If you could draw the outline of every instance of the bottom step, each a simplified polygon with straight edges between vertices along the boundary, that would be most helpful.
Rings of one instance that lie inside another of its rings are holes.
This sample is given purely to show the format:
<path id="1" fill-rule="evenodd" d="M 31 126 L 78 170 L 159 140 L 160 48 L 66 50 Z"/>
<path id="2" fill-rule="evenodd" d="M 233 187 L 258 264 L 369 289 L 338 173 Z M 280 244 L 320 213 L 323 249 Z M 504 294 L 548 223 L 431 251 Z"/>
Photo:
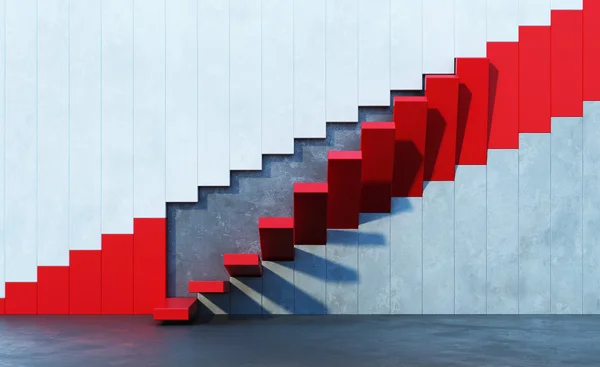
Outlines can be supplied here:
<path id="1" fill-rule="evenodd" d="M 188 321 L 195 313 L 198 307 L 198 298 L 166 298 L 161 304 L 154 308 L 153 316 L 155 321 Z"/>

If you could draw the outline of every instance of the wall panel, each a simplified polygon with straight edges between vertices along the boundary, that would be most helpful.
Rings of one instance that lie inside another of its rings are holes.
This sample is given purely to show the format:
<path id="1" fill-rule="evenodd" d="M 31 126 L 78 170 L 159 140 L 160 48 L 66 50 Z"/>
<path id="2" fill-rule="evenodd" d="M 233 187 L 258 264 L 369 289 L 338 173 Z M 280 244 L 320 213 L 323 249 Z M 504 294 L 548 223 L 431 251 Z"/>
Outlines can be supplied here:
<path id="1" fill-rule="evenodd" d="M 356 230 L 328 230 L 328 236 L 326 248 L 327 270 L 326 298 L 328 314 L 358 314 L 358 292 L 360 276 L 358 272 L 359 258 L 359 232 Z"/>
<path id="2" fill-rule="evenodd" d="M 326 40 L 327 47 L 326 52 L 326 61 L 327 65 L 326 74 L 326 81 L 327 122 L 358 122 L 358 116 L 358 17 L 358 0 L 327 0 L 326 15 L 327 19 Z"/>
<path id="3" fill-rule="evenodd" d="M 359 16 L 358 35 L 358 101 L 360 106 L 389 106 L 390 100 L 390 0 L 359 0 L 358 12 Z"/>
<path id="4" fill-rule="evenodd" d="M 454 65 L 455 47 L 455 21 L 454 17 L 455 9 L 455 0 L 423 0 L 423 69 L 423 74 L 453 74 L 455 69 Z"/>
<path id="5" fill-rule="evenodd" d="M 487 19 L 486 26 L 487 42 L 518 42 L 519 24 L 519 0 L 487 0 Z"/>
<path id="6" fill-rule="evenodd" d="M 134 134 L 133 138 L 134 146 L 134 218 L 162 218 L 166 217 L 165 192 L 165 68 L 165 0 L 134 0 L 134 47 L 133 51 L 134 69 Z"/>
<path id="7" fill-rule="evenodd" d="M 262 166 L 261 97 L 261 0 L 230 0 L 230 19 L 229 23 L 230 41 L 230 64 L 229 68 L 230 82 L 229 114 L 230 118 L 229 144 L 230 150 L 230 170 L 260 170 Z"/>
<path id="8" fill-rule="evenodd" d="M 487 191 L 486 165 L 457 165 L 455 180 L 455 253 L 454 257 L 455 267 L 455 314 L 485 314 L 487 301 L 486 286 L 487 275 L 486 258 L 486 231 L 487 205 L 486 201 Z"/>
<path id="9" fill-rule="evenodd" d="M 166 2 L 166 14 L 165 18 L 166 26 L 165 34 L 166 58 L 165 87 L 166 99 L 165 103 L 166 115 L 166 164 L 165 168 L 166 176 L 166 202 L 196 202 L 198 198 L 197 178 L 198 168 L 198 134 L 197 130 L 198 120 L 198 69 L 198 44 L 197 35 L 198 1 L 194 0 L 174 0 Z"/>
<path id="10" fill-rule="evenodd" d="M 519 240 L 518 215 L 519 201 L 518 151 L 511 149 L 491 149 L 488 153 L 487 178 L 487 313 L 494 314 L 516 314 L 519 310 L 519 290 L 518 286 L 519 276 Z"/>
<path id="11" fill-rule="evenodd" d="M 486 57 L 487 25 L 487 4 L 486 0 L 455 0 L 455 57 Z"/>
<path id="12" fill-rule="evenodd" d="M 5 243 L 5 274 L 7 282 L 35 282 L 37 278 L 37 198 L 38 194 L 37 169 L 38 160 L 37 101 L 37 2 L 33 0 L 8 0 L 5 5 L 6 39 L 5 91 L 6 95 L 5 126 L 5 225 L 4 239 Z M 10 306 L 7 301 L 7 313 Z"/>
<path id="13" fill-rule="evenodd" d="M 294 94 L 294 138 L 325 138 L 326 134 L 326 34 L 326 0 L 304 0 L 302 1 L 294 1 Z"/>
<path id="14" fill-rule="evenodd" d="M 133 234 L 134 200 L 134 105 L 134 57 L 133 0 L 103 0 L 102 5 L 102 234 Z"/>
<path id="15" fill-rule="evenodd" d="M 454 182 L 441 181 L 437 182 L 428 182 L 423 192 L 423 258 L 422 262 L 423 272 L 423 314 L 454 314 L 455 284 L 454 278 L 455 270 L 454 252 L 455 238 L 454 234 L 455 216 Z"/>
<path id="16" fill-rule="evenodd" d="M 230 83 L 229 72 L 230 57 L 229 16 L 229 2 L 220 0 L 198 0 L 198 118 L 197 132 L 198 136 L 198 172 L 197 186 L 229 186 L 230 179 L 229 114 L 229 87 Z"/>
<path id="17" fill-rule="evenodd" d="M 600 185 L 600 147 L 597 143 L 600 139 L 600 104 L 596 102 L 584 102 L 583 131 L 583 146 L 582 150 L 583 166 L 583 184 L 582 188 L 583 216 L 582 250 L 583 262 L 583 313 L 590 314 L 600 314 L 600 305 L 597 300 L 600 293 L 600 257 Z"/>
<path id="18" fill-rule="evenodd" d="M 551 0 L 519 0 L 519 25 L 532 26 L 546 26 L 550 25 L 550 20 Z"/>
<path id="19" fill-rule="evenodd" d="M 101 45 L 102 17 L 101 0 L 84 0 L 70 3 L 70 102 L 70 120 L 69 124 L 70 144 L 70 248 L 74 250 L 101 250 L 102 214 L 102 190 L 101 186 L 102 154 L 101 141 L 102 137 L 101 60 L 102 43 Z"/>
<path id="20" fill-rule="evenodd" d="M 390 3 L 390 16 L 391 20 L 390 27 L 390 90 L 419 90 L 423 89 L 423 83 L 422 79 L 423 71 L 423 0 L 397 0 Z"/>
<path id="21" fill-rule="evenodd" d="M 294 50 L 293 40 L 294 18 L 293 14 L 294 0 L 262 0 L 262 7 L 262 112 L 262 154 L 292 154 L 294 150 Z"/>
<path id="22" fill-rule="evenodd" d="M 423 310 L 423 205 L 423 198 L 392 198 L 390 242 L 390 314 L 421 314 Z"/>
<path id="23" fill-rule="evenodd" d="M 0 235 L 0 263 L 4 269 L 0 271 L 0 299 L 5 299 L 5 235 L 4 237 L 5 230 L 5 139 L 0 137 L 0 232 L 3 235 Z M 0 1 L 0 85 L 5 86 L 5 0 Z M 2 116 L 0 123 L 0 136 L 5 137 L 5 120 L 4 118 L 6 109 L 5 102 L 5 89 L 3 86 L 0 90 L 0 116 Z M 4 314 L 4 300 L 0 301 L 0 314 Z"/>
<path id="24" fill-rule="evenodd" d="M 582 220 L 582 158 L 582 117 L 570 117 L 568 118 L 552 118 L 551 151 L 551 278 L 551 314 L 573 314 L 582 312 Z"/>
<path id="25" fill-rule="evenodd" d="M 550 134 L 520 134 L 519 151 L 519 278 L 519 314 L 545 314 L 550 313 L 550 220 L 551 216 L 550 205 Z"/>

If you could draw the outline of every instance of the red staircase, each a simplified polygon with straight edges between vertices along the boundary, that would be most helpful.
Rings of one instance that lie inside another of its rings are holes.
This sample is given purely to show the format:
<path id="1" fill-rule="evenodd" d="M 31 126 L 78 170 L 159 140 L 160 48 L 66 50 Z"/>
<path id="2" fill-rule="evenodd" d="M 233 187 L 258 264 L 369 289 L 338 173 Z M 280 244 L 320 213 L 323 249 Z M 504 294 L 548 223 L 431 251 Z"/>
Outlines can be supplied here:
<path id="1" fill-rule="evenodd" d="M 600 1 L 584 0 L 584 12 L 552 10 L 552 27 L 520 27 L 520 42 L 487 43 L 488 58 L 460 58 L 456 60 L 456 75 L 426 75 L 425 97 L 395 97 L 393 108 L 393 123 L 362 123 L 360 151 L 329 153 L 327 183 L 294 183 L 294 218 L 259 218 L 259 230 L 263 260 L 290 261 L 294 259 L 293 245 L 325 245 L 327 241 L 327 228 L 358 228 L 358 213 L 390 213 L 392 197 L 422 197 L 424 181 L 454 181 L 455 165 L 486 165 L 488 149 L 518 149 L 519 133 L 550 133 L 550 116 L 581 116 L 582 100 L 598 100 L 600 94 L 597 61 L 600 57 L 600 49 L 592 35 L 600 34 L 600 26 L 594 18 L 600 11 Z M 261 259 L 258 254 L 225 254 L 223 263 L 232 277 L 262 277 Z M 196 298 L 167 299 L 154 313 L 156 320 L 181 319 L 189 316 L 197 306 Z M 223 293 L 229 290 L 229 282 L 192 282 L 188 285 L 190 293 Z M 582 32 L 591 36 L 582 40 Z M 583 78 L 584 71 L 591 78 Z"/>

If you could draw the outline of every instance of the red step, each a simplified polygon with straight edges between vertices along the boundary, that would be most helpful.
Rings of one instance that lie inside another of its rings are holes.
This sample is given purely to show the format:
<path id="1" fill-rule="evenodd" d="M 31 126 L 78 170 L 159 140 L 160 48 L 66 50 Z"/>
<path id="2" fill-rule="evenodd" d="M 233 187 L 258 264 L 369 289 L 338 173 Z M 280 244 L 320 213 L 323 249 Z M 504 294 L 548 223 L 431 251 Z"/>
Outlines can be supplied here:
<path id="1" fill-rule="evenodd" d="M 294 243 L 302 245 L 325 245 L 327 241 L 327 218 L 328 196 L 328 183 L 294 183 Z"/>
<path id="2" fill-rule="evenodd" d="M 334 229 L 357 229 L 359 220 L 361 189 L 362 151 L 330 151 L 328 154 L 328 160 L 327 179 L 328 189 L 327 228 Z"/>
<path id="3" fill-rule="evenodd" d="M 192 280 L 188 282 L 188 293 L 202 293 L 204 294 L 209 293 L 228 293 L 230 289 L 230 285 L 229 281 L 196 281 Z"/>
<path id="4" fill-rule="evenodd" d="M 421 197 L 423 193 L 424 164 L 428 101 L 426 97 L 403 97 L 394 97 L 393 116 L 396 134 L 395 145 L 394 171 L 392 185 L 392 197 Z"/>
<path id="5" fill-rule="evenodd" d="M 260 257 L 258 254 L 224 254 L 224 265 L 231 277 L 262 277 L 262 267 Z"/>
<path id="6" fill-rule="evenodd" d="M 287 218 L 259 218 L 259 233 L 262 259 L 266 261 L 294 261 L 294 219 L 290 217 Z"/>
<path id="7" fill-rule="evenodd" d="M 197 298 L 165 298 L 153 311 L 154 320 L 159 321 L 189 321 L 195 313 L 198 307 L 198 302 Z"/>
<path id="8" fill-rule="evenodd" d="M 395 140 L 395 126 L 393 122 L 364 122 L 361 127 L 361 135 L 360 140 L 362 155 L 362 182 L 360 211 L 363 213 L 389 213 L 391 209 L 391 184 L 393 176 Z"/>

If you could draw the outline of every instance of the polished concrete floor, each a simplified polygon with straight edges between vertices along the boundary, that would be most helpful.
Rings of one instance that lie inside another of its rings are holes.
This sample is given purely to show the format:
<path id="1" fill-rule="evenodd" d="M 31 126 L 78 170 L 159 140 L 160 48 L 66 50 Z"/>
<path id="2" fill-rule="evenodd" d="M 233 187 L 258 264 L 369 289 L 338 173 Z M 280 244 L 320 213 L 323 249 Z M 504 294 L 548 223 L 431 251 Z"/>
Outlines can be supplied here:
<path id="1" fill-rule="evenodd" d="M 600 317 L 574 316 L 414 316 L 341 317 L 329 316 L 307 317 L 298 316 L 261 319 L 218 320 L 207 323 L 197 322 L 193 325 L 156 325 L 147 317 L 4 317 L 0 318 L 0 367 L 23 367 L 35 366 L 54 367 L 93 367 L 97 366 L 174 367 L 319 367 L 342 366 L 346 367 L 457 366 L 497 367 L 556 366 L 600 366 Z"/>

